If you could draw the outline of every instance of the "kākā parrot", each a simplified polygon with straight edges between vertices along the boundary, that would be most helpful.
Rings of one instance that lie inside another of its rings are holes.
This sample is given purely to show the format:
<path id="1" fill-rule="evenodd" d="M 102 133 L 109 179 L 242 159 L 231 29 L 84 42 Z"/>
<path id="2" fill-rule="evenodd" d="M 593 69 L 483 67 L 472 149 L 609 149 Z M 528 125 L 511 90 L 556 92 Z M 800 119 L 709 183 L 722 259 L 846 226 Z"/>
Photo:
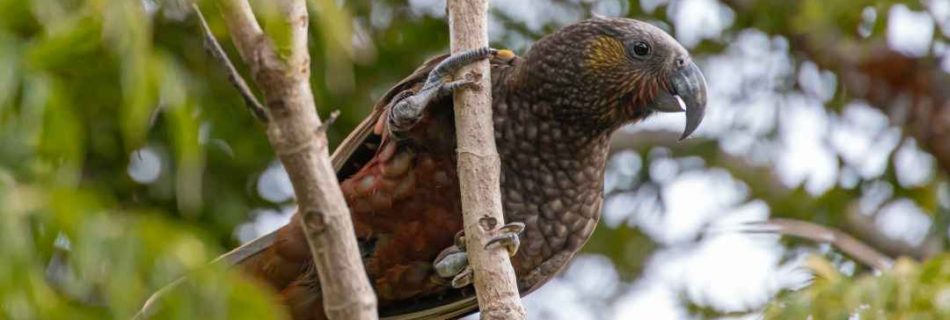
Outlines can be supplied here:
<path id="1" fill-rule="evenodd" d="M 350 209 L 366 270 L 377 294 L 380 316 L 404 319 L 459 317 L 477 310 L 464 250 L 456 235 L 463 229 L 457 175 L 452 90 L 472 84 L 470 79 L 450 79 L 459 66 L 480 59 L 490 58 L 495 138 L 502 165 L 501 186 L 504 215 L 510 234 L 496 241 L 508 247 L 522 295 L 535 290 L 560 272 L 590 237 L 599 219 L 603 196 L 604 170 L 611 133 L 623 125 L 641 120 L 656 112 L 686 112 L 686 127 L 681 138 L 689 136 L 702 121 L 706 102 L 706 80 L 685 49 L 667 33 L 649 24 L 632 19 L 595 17 L 566 27 L 537 41 L 521 58 L 506 50 L 483 49 L 431 59 L 382 97 L 369 116 L 334 152 L 333 159 L 342 191 Z M 320 286 L 296 215 L 287 226 L 225 254 L 224 260 L 237 264 L 276 289 L 294 319 L 324 319 Z"/>

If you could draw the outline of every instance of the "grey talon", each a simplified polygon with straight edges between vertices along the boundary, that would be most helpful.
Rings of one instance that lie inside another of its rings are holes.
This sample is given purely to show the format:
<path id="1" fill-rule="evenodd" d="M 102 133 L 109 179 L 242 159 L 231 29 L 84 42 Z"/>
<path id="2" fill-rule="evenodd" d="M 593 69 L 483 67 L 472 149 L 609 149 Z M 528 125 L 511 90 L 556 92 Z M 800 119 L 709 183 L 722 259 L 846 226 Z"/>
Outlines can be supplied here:
<path id="1" fill-rule="evenodd" d="M 393 97 L 391 104 L 392 105 L 389 109 L 388 120 L 389 125 L 387 127 L 390 136 L 399 137 L 419 121 L 421 117 L 413 115 L 420 112 L 412 109 L 407 100 L 415 95 L 411 90 L 405 90 Z"/>
<path id="2" fill-rule="evenodd" d="M 517 252 L 520 246 L 520 239 L 518 235 L 510 233 L 506 233 L 492 238 L 485 246 L 486 249 L 488 249 L 493 245 L 500 245 L 504 247 L 510 256 L 514 256 Z"/>
<path id="3" fill-rule="evenodd" d="M 454 238 L 454 245 L 445 249 L 437 256 L 433 262 L 433 267 L 440 278 L 453 278 L 453 284 L 460 280 L 459 276 L 463 274 L 468 268 L 470 273 L 469 263 L 466 251 L 464 231 L 459 231 Z"/>
<path id="4" fill-rule="evenodd" d="M 469 265 L 467 255 L 465 252 L 457 251 L 442 255 L 434 261 L 434 268 L 439 276 L 443 278 L 450 278 L 458 275 Z"/>
<path id="5" fill-rule="evenodd" d="M 472 267 L 468 266 L 452 279 L 452 286 L 455 288 L 463 288 L 467 286 L 472 284 L 473 280 L 473 272 Z"/>
<path id="6" fill-rule="evenodd" d="M 455 235 L 454 242 L 455 246 L 461 251 L 466 251 L 466 245 L 464 231 L 460 231 Z"/>
<path id="7" fill-rule="evenodd" d="M 503 226 L 498 230 L 499 234 L 493 237 L 486 244 L 484 248 L 487 249 L 496 244 L 504 247 L 510 256 L 514 256 L 517 252 L 520 246 L 520 239 L 519 234 L 525 229 L 525 225 L 520 222 L 513 222 Z"/>
<path id="8" fill-rule="evenodd" d="M 526 228 L 525 224 L 521 222 L 511 222 L 499 228 L 499 232 L 505 232 L 519 234 Z"/>
<path id="9" fill-rule="evenodd" d="M 452 75 L 461 68 L 472 63 L 495 55 L 499 51 L 487 47 L 483 47 L 449 56 L 442 61 L 429 73 L 423 87 L 417 92 L 405 91 L 409 94 L 401 93 L 391 101 L 389 115 L 390 133 L 398 137 L 399 133 L 408 131 L 421 119 L 423 112 L 433 101 L 444 97 L 461 88 L 476 85 L 479 79 L 467 76 L 463 79 L 453 80 Z"/>
<path id="10" fill-rule="evenodd" d="M 465 78 L 467 79 L 458 80 L 447 83 L 442 86 L 439 93 L 440 96 L 447 96 L 451 94 L 456 90 L 463 88 L 473 88 L 477 86 L 478 78 L 471 78 L 473 79 Z"/>
<path id="11" fill-rule="evenodd" d="M 444 81 L 446 76 L 452 74 L 464 66 L 480 60 L 489 58 L 497 53 L 497 50 L 487 47 L 483 47 L 477 49 L 466 51 L 449 56 L 438 64 L 429 74 L 426 82 L 425 87 L 435 86 Z"/>

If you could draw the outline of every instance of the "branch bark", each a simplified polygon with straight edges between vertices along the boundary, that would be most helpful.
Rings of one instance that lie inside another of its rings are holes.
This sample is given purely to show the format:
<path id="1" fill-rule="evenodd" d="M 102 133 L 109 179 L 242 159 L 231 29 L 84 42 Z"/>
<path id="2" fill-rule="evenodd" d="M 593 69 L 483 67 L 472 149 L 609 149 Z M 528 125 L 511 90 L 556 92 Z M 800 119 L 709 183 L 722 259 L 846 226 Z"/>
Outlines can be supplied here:
<path id="1" fill-rule="evenodd" d="M 237 70 L 211 31 L 202 12 L 197 4 L 193 4 L 193 8 L 198 18 L 204 34 L 205 46 L 207 52 L 220 63 L 225 71 L 228 75 L 228 79 L 239 92 L 244 100 L 246 106 L 255 118 L 264 123 L 268 122 L 267 113 L 263 106 L 257 99 L 246 82 Z"/>
<path id="2" fill-rule="evenodd" d="M 854 259 L 862 263 L 879 271 L 889 270 L 893 264 L 893 260 L 889 257 L 879 252 L 872 247 L 842 231 L 810 222 L 801 220 L 782 218 L 773 218 L 760 224 L 771 231 L 784 235 L 801 238 L 820 243 L 829 243 Z"/>
<path id="3" fill-rule="evenodd" d="M 302 219 L 302 225 L 318 274 L 322 291 L 324 310 L 330 319 L 377 319 L 376 299 L 363 266 L 348 209 L 329 158 L 326 136 L 317 113 L 309 82 L 310 72 L 310 59 L 307 44 L 309 18 L 304 0 L 280 0 L 275 2 L 279 17 L 288 29 L 289 48 L 278 52 L 273 42 L 263 32 L 246 0 L 217 0 L 233 40 L 244 62 L 249 65 L 253 79 L 263 93 L 268 114 L 267 136 L 276 153 L 286 169 L 294 189 L 298 205 L 298 213 L 294 219 Z"/>
<path id="4" fill-rule="evenodd" d="M 474 272 L 474 282 L 482 319 L 526 319 L 526 313 L 521 303 L 515 274 L 506 251 L 499 248 L 485 249 L 486 244 L 504 222 L 500 191 L 500 159 L 495 145 L 492 112 L 490 70 L 489 61 L 482 61 L 461 69 L 458 74 L 473 72 L 481 75 L 479 89 L 456 92 L 454 98 L 458 153 L 458 167 L 465 233 L 469 262 Z M 487 0 L 447 0 L 451 39 L 451 52 L 455 54 L 464 51 L 488 46 L 487 23 Z"/>

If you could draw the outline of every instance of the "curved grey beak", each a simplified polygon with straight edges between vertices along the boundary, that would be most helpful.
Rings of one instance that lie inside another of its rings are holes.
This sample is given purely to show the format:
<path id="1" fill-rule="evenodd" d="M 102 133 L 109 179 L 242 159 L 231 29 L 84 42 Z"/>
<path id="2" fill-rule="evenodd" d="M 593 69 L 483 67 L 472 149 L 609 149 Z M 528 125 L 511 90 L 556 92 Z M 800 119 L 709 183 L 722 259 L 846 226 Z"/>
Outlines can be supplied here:
<path id="1" fill-rule="evenodd" d="M 706 87 L 706 82 L 702 73 L 698 67 L 692 61 L 674 71 L 670 77 L 670 92 L 660 92 L 651 104 L 646 106 L 654 111 L 663 112 L 686 112 L 686 125 L 683 133 L 680 138 L 681 141 L 691 135 L 698 127 L 703 120 L 707 98 Z"/>

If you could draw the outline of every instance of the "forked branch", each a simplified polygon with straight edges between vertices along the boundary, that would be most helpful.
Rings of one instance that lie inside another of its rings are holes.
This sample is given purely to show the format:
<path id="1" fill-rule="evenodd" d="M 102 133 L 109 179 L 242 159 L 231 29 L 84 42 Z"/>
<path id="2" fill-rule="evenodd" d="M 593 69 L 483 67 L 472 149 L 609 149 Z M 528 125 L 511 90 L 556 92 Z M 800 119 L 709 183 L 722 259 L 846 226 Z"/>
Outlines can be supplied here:
<path id="1" fill-rule="evenodd" d="M 309 20 L 305 0 L 279 0 L 273 2 L 289 36 L 288 47 L 278 53 L 272 40 L 265 35 L 246 0 L 217 0 L 234 42 L 244 62 L 248 64 L 254 81 L 262 91 L 267 109 L 267 137 L 287 171 L 294 189 L 299 210 L 295 218 L 300 220 L 320 281 L 324 310 L 330 319 L 377 319 L 376 299 L 363 266 L 348 208 L 338 184 L 335 171 L 330 162 L 324 126 L 317 115 L 309 81 L 310 73 L 310 59 L 307 45 Z M 253 104 L 251 92 L 238 84 L 239 90 Z M 233 66 L 225 66 L 232 75 L 236 75 Z M 250 107 L 256 114 L 259 110 L 258 105 Z M 218 45 L 215 49 L 224 57 Z"/>
<path id="2" fill-rule="evenodd" d="M 265 123 L 270 120 L 263 106 L 258 100 L 249 87 L 246 82 L 237 70 L 211 31 L 203 14 L 197 4 L 193 4 L 193 8 L 198 18 L 204 34 L 204 42 L 205 48 L 211 56 L 215 58 L 223 67 L 228 75 L 228 79 L 239 92 L 244 100 L 247 107 L 254 117 L 260 121 Z"/>

